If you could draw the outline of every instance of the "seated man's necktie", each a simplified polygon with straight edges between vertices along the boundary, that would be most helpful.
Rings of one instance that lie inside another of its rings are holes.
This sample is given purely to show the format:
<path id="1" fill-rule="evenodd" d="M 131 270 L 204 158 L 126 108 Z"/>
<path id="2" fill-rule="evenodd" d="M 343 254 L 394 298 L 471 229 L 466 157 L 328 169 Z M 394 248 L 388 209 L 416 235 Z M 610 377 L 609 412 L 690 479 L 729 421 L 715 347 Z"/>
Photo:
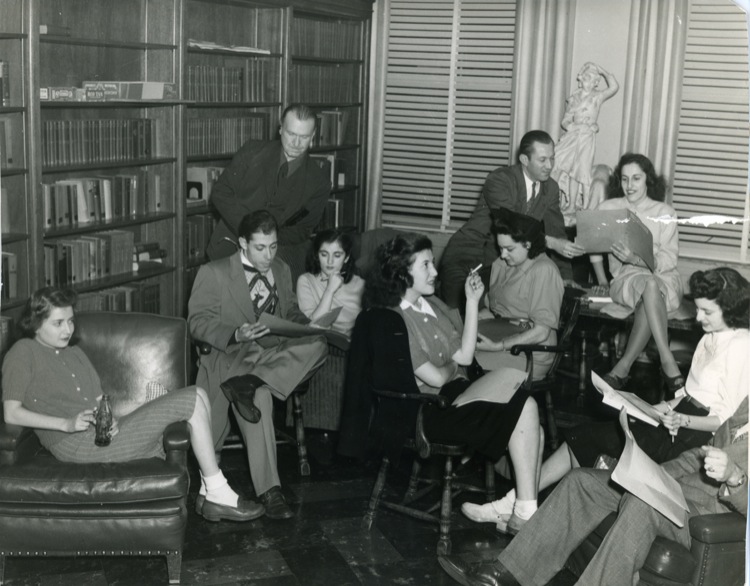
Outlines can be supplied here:
<path id="1" fill-rule="evenodd" d="M 266 276 L 250 265 L 243 263 L 243 267 L 246 273 L 249 277 L 248 287 L 253 306 L 256 319 L 263 313 L 275 314 L 278 303 L 278 292 L 275 283 L 272 285 Z"/>

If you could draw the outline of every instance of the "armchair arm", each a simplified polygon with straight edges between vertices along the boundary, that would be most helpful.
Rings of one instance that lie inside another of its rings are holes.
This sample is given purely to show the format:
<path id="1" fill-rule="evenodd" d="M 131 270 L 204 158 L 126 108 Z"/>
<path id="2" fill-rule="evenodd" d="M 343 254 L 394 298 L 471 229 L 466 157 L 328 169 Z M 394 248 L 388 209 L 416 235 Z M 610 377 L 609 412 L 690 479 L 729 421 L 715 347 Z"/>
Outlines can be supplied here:
<path id="1" fill-rule="evenodd" d="M 385 398 L 408 400 L 414 400 L 419 401 L 424 404 L 436 404 L 440 408 L 446 408 L 451 404 L 445 396 L 423 393 L 403 393 L 385 390 L 373 389 L 373 392 L 378 396 Z"/>
<path id="2" fill-rule="evenodd" d="M 210 343 L 200 340 L 194 339 L 193 342 L 197 350 L 200 355 L 207 355 L 211 353 L 213 347 Z"/>
<path id="3" fill-rule="evenodd" d="M 163 445 L 166 455 L 167 462 L 177 464 L 186 464 L 187 458 L 187 452 L 190 446 L 190 438 L 188 424 L 184 421 L 179 421 L 171 424 L 165 428 L 163 436 Z"/>
<path id="4" fill-rule="evenodd" d="M 539 345 L 533 344 L 521 344 L 512 346 L 510 351 L 512 355 L 518 355 L 522 352 L 528 355 L 532 352 L 540 352 L 561 353 L 567 351 L 568 347 L 562 346 Z"/>
<path id="5" fill-rule="evenodd" d="M 692 539 L 697 540 L 703 543 L 714 544 L 737 542 L 741 542 L 745 540 L 746 521 L 744 517 L 738 513 L 734 512 L 724 513 L 700 515 L 692 517 L 689 521 L 690 532 Z"/>

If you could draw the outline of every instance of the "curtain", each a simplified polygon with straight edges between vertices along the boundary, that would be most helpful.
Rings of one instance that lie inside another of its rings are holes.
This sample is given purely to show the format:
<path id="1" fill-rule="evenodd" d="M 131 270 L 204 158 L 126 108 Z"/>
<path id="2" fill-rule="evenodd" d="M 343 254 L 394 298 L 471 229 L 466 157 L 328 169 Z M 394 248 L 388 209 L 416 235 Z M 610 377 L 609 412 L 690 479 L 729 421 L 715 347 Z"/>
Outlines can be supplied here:
<path id="1" fill-rule="evenodd" d="M 511 134 L 511 160 L 522 136 L 528 131 L 534 129 L 545 129 L 556 139 L 560 133 L 560 122 L 564 114 L 571 69 L 576 6 L 576 0 L 519 0 L 517 9 L 516 46 L 514 66 L 513 115 Z"/>
<path id="2" fill-rule="evenodd" d="M 682 0 L 633 0 L 629 31 L 627 63 L 623 86 L 624 94 L 621 152 L 638 152 L 650 157 L 658 173 L 663 174 L 670 184 L 673 177 L 681 96 L 683 60 L 689 9 L 689 2 Z"/>
<path id="3" fill-rule="evenodd" d="M 387 54 L 389 31 L 389 0 L 376 0 L 374 7 L 372 23 L 370 77 L 370 86 L 368 124 L 367 183 L 366 187 L 367 201 L 365 224 L 365 229 L 372 229 L 380 227 L 382 191 L 382 175 L 384 132 L 384 124 L 386 97 L 386 78 Z"/>

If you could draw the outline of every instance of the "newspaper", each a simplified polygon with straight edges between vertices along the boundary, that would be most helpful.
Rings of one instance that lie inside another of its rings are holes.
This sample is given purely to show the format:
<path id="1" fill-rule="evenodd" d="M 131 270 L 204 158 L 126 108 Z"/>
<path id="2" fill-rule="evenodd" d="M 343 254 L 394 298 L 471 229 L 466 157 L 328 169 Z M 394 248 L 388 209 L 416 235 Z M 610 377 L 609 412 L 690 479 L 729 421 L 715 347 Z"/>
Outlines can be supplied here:
<path id="1" fill-rule="evenodd" d="M 651 405 L 634 394 L 623 391 L 615 390 L 598 375 L 592 371 L 592 381 L 595 387 L 603 396 L 603 403 L 619 410 L 625 409 L 628 415 L 657 427 L 660 425 L 660 413 Z"/>

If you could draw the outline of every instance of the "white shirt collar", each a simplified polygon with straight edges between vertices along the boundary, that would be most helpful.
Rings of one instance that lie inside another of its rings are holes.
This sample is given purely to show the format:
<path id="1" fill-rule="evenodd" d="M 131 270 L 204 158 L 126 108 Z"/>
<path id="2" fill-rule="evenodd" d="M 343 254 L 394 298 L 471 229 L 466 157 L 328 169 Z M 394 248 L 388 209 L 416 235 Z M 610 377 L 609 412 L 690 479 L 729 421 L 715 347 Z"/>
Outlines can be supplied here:
<path id="1" fill-rule="evenodd" d="M 534 182 L 537 184 L 537 195 L 539 194 L 540 188 L 540 182 L 532 181 L 524 172 L 524 177 L 526 189 L 526 201 L 530 201 L 532 195 Z"/>
<path id="2" fill-rule="evenodd" d="M 411 308 L 416 312 L 429 315 L 435 318 L 437 318 L 436 314 L 428 302 L 423 297 L 419 297 L 414 305 L 404 298 L 403 297 L 400 304 L 400 308 L 404 310 Z"/>

